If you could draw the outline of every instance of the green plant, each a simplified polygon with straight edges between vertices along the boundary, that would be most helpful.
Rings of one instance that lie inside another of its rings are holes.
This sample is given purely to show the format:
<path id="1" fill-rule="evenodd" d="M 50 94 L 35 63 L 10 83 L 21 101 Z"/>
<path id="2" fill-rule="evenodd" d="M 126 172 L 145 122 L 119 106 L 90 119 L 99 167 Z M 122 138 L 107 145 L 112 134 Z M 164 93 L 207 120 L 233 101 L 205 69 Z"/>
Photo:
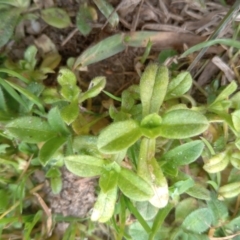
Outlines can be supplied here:
<path id="1" fill-rule="evenodd" d="M 225 199 L 235 199 L 239 193 L 239 150 L 239 114 L 240 110 L 238 86 L 234 81 L 219 91 L 217 83 L 208 89 L 209 96 L 205 105 L 200 105 L 188 93 L 192 86 L 192 78 L 188 72 L 174 73 L 171 79 L 167 68 L 154 63 L 149 64 L 142 75 L 139 85 L 133 85 L 122 92 L 121 103 L 110 107 L 108 112 L 95 113 L 91 107 L 91 99 L 101 93 L 106 83 L 105 77 L 94 77 L 85 93 L 77 84 L 76 75 L 70 69 L 64 68 L 59 71 L 57 88 L 45 86 L 42 81 L 47 73 L 53 71 L 54 67 L 45 69 L 43 62 L 37 69 L 36 50 L 33 46 L 26 50 L 24 59 L 17 63 L 5 62 L 6 68 L 0 68 L 0 107 L 1 135 L 0 162 L 3 167 L 1 179 L 1 230 L 7 227 L 11 230 L 24 229 L 24 239 L 29 239 L 36 224 L 47 216 L 41 211 L 34 214 L 24 214 L 35 191 L 30 177 L 36 168 L 43 169 L 50 182 L 53 193 L 61 192 L 62 182 L 60 169 L 64 164 L 73 173 L 82 177 L 90 177 L 99 176 L 99 194 L 91 215 L 91 220 L 110 223 L 115 229 L 116 239 L 141 239 L 207 239 L 212 236 L 222 236 L 238 234 L 234 226 L 240 217 L 236 213 L 232 219 L 229 209 L 233 203 Z M 104 118 L 110 118 L 114 121 L 111 124 L 98 130 L 99 134 L 92 134 L 93 126 Z M 66 237 L 78 228 L 77 219 L 72 219 Z M 136 220 L 127 228 L 126 219 L 133 214 Z M 35 234 L 36 240 L 49 234 L 46 229 L 40 234 Z M 222 183 L 223 172 L 230 170 L 229 178 Z M 205 232 L 214 228 L 214 234 Z M 55 56 L 54 65 L 60 60 Z M 11 176 L 18 176 L 17 181 Z M 17 221 L 21 215 L 21 222 Z"/>

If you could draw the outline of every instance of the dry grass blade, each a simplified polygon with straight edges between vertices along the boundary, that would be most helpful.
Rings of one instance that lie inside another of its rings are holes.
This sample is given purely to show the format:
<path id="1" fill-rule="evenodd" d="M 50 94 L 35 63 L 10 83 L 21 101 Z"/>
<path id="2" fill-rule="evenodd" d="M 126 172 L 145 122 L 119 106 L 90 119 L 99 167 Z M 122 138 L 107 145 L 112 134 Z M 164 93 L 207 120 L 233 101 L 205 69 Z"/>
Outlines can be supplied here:
<path id="1" fill-rule="evenodd" d="M 221 57 L 216 56 L 212 59 L 212 61 L 217 67 L 223 71 L 225 75 L 229 82 L 231 82 L 235 77 L 233 70 L 220 58 Z"/>
<path id="2" fill-rule="evenodd" d="M 212 40 L 216 38 L 219 34 L 226 26 L 231 20 L 232 18 L 239 9 L 240 1 L 236 1 L 235 3 L 224 18 L 220 23 L 219 25 L 213 33 L 209 39 L 210 40 Z M 188 68 L 188 71 L 191 71 L 204 54 L 207 50 L 207 48 L 203 48 L 199 53 L 192 63 L 190 65 Z"/>

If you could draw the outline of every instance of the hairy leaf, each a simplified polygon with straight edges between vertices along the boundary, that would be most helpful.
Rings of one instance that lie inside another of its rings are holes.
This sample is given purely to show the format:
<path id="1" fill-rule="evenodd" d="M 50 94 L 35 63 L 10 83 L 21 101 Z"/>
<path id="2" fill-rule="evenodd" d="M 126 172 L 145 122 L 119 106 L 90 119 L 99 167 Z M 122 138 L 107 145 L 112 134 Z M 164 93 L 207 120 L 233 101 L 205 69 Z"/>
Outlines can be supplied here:
<path id="1" fill-rule="evenodd" d="M 211 210 L 207 208 L 200 208 L 202 209 L 198 209 L 188 215 L 184 221 L 183 220 L 182 227 L 184 228 L 188 231 L 189 231 L 200 234 L 210 228 L 213 221 L 213 216 Z"/>
<path id="2" fill-rule="evenodd" d="M 183 73 L 178 74 L 175 78 L 171 80 L 168 86 L 167 93 L 165 99 L 165 100 L 169 100 L 170 99 L 179 97 L 185 93 L 191 88 L 192 84 L 192 78 L 190 74 L 191 73 L 185 72 L 181 72 Z"/>
<path id="3" fill-rule="evenodd" d="M 17 118 L 6 125 L 6 131 L 11 135 L 16 138 L 29 143 L 36 143 L 46 141 L 51 138 L 55 136 L 56 136 L 56 132 L 52 129 L 48 123 L 37 117 L 19 117 L 21 118 Z"/>
<path id="4" fill-rule="evenodd" d="M 117 122 L 110 125 L 103 130 L 100 134 L 97 145 L 100 151 L 104 153 L 116 153 L 122 150 L 126 149 L 135 143 L 141 135 L 141 131 L 139 125 L 136 121 L 132 120 L 127 120 L 125 121 Z"/>
<path id="5" fill-rule="evenodd" d="M 20 17 L 20 12 L 21 10 L 17 8 L 12 7 L 10 8 L 0 10 L 0 31 L 1 35 L 0 42 L 0 47 L 4 46 L 9 40 L 12 36 L 14 32 L 14 30 Z"/>
<path id="6" fill-rule="evenodd" d="M 69 26 L 70 26 L 71 22 L 70 18 L 66 11 L 60 8 L 49 8 L 41 10 L 41 15 L 44 21 L 48 24 L 54 27 L 59 28 L 65 28 Z"/>
<path id="7" fill-rule="evenodd" d="M 45 166 L 48 162 L 54 155 L 57 150 L 67 141 L 66 137 L 61 137 L 57 136 L 57 137 L 52 138 L 46 142 L 45 143 L 42 147 L 39 152 L 39 161 Z"/>
<path id="8" fill-rule="evenodd" d="M 114 212 L 117 196 L 117 186 L 115 186 L 115 187 L 104 193 L 105 192 L 101 191 L 95 204 L 92 212 L 91 219 L 92 221 L 107 222 L 112 216 Z"/>
<path id="9" fill-rule="evenodd" d="M 103 170 L 103 166 L 107 163 L 102 159 L 90 156 L 84 155 L 72 155 L 74 156 L 69 156 L 64 158 L 64 161 L 66 166 L 69 171 L 81 177 L 91 177 L 96 176 L 101 174 Z"/>
<path id="10" fill-rule="evenodd" d="M 175 139 L 180 139 L 192 137 L 200 134 L 205 131 L 208 127 L 209 123 L 205 116 L 197 112 L 191 110 L 185 109 L 179 109 L 177 110 L 173 110 L 163 115 L 162 120 L 161 127 L 159 130 L 159 135 L 166 138 Z"/>
<path id="11" fill-rule="evenodd" d="M 168 85 L 169 78 L 168 73 L 168 69 L 165 67 L 160 67 L 159 68 L 157 64 L 149 64 L 142 75 L 140 82 L 140 94 L 142 105 L 143 117 L 144 117 L 149 114 L 154 113 L 158 113 L 158 112 L 166 94 Z"/>
<path id="12" fill-rule="evenodd" d="M 145 181 L 133 172 L 127 169 L 123 168 L 119 174 L 118 183 L 119 189 L 128 197 L 133 200 L 140 201 L 145 201 L 150 199 L 153 195 L 153 191 L 151 185 Z"/>

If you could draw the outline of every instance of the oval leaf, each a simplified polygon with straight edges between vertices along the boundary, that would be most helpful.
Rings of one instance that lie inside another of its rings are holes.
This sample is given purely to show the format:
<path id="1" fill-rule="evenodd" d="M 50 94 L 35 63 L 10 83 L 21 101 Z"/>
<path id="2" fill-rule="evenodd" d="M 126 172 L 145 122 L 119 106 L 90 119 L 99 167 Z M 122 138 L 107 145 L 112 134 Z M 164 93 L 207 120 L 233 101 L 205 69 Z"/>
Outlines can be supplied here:
<path id="1" fill-rule="evenodd" d="M 128 121 L 123 121 L 114 123 L 105 128 L 101 133 L 98 139 L 98 141 L 97 145 L 100 151 L 104 153 L 116 153 L 122 150 L 126 149 L 132 145 L 139 139 L 141 135 L 141 131 L 139 125 L 136 121 L 132 120 L 126 120 Z"/>
<path id="2" fill-rule="evenodd" d="M 183 220 L 182 227 L 184 228 L 188 231 L 189 231 L 200 234 L 201 233 L 205 231 L 209 228 L 210 228 L 213 221 L 213 216 L 211 210 L 207 208 L 203 208 L 196 210 L 188 215 L 184 221 Z"/>
<path id="3" fill-rule="evenodd" d="M 53 107 L 48 113 L 48 121 L 50 125 L 55 131 L 65 135 L 70 133 L 67 127 L 61 117 L 60 111 L 59 111 L 58 107 Z"/>
<path id="4" fill-rule="evenodd" d="M 95 204 L 92 212 L 91 219 L 92 221 L 107 222 L 112 216 L 113 215 L 116 203 L 117 195 L 117 187 L 115 187 L 105 193 L 102 191 L 101 191 Z"/>
<path id="5" fill-rule="evenodd" d="M 122 168 L 120 174 L 119 172 L 118 185 L 119 187 L 122 192 L 128 197 L 133 200 L 140 201 L 145 201 L 150 199 L 153 195 L 153 191 L 151 185 L 145 181 L 140 177 L 128 169 Z"/>
<path id="6" fill-rule="evenodd" d="M 199 199 L 206 200 L 206 201 L 211 199 L 210 196 L 210 191 L 204 186 L 200 184 L 196 183 L 193 187 L 189 188 L 186 192 L 187 194 L 197 199 Z"/>
<path id="7" fill-rule="evenodd" d="M 232 115 L 232 119 L 234 127 L 237 132 L 240 132 L 240 110 L 238 110 L 234 111 L 231 115 Z"/>
<path id="8" fill-rule="evenodd" d="M 1 34 L 0 43 L 0 47 L 1 47 L 7 43 L 12 36 L 14 32 L 15 27 L 17 24 L 19 17 L 20 19 L 20 14 L 21 10 L 17 8 L 11 7 L 12 8 L 2 9 L 0 12 L 0 16 L 1 21 L 0 22 L 0 30 Z"/>
<path id="9" fill-rule="evenodd" d="M 204 146 L 203 142 L 199 140 L 194 140 L 196 141 L 189 142 L 182 145 L 178 146 L 164 154 L 160 160 L 161 161 L 165 161 L 163 165 L 162 166 L 163 170 L 171 175 L 173 175 L 171 173 L 176 171 L 174 171 L 178 166 L 185 165 L 189 164 L 196 160 L 201 154 L 203 150 Z"/>
<path id="10" fill-rule="evenodd" d="M 101 157 L 101 155 L 97 148 L 97 138 L 96 136 L 88 135 L 79 135 L 81 136 L 76 136 L 73 141 L 73 146 L 72 146 L 75 153 L 81 155 L 89 155 L 97 157 Z"/>
<path id="11" fill-rule="evenodd" d="M 141 215 L 144 219 L 145 220 L 147 221 L 153 219 L 156 215 L 159 209 L 153 206 L 150 202 L 146 201 L 142 202 L 136 202 L 136 207 L 138 211 L 139 211 Z"/>
<path id="12" fill-rule="evenodd" d="M 168 85 L 169 78 L 168 73 L 168 69 L 165 67 L 158 67 L 158 64 L 149 64 L 142 75 L 140 82 L 140 93 L 142 105 L 143 113 L 143 117 L 144 117 L 149 114 L 154 113 L 158 113 L 158 112 L 166 94 Z"/>
<path id="13" fill-rule="evenodd" d="M 60 8 L 48 8 L 41 11 L 41 15 L 44 21 L 48 24 L 54 27 L 59 28 L 65 28 L 69 26 L 70 26 L 71 22 L 70 18 L 66 11 Z"/>
<path id="14" fill-rule="evenodd" d="M 80 102 L 82 102 L 87 99 L 92 98 L 98 95 L 104 88 L 106 84 L 106 78 L 102 76 L 100 76 L 95 78 L 91 81 L 91 82 L 89 86 L 89 89 L 85 92 L 80 95 L 79 103 Z"/>
<path id="15" fill-rule="evenodd" d="M 77 156 L 76 155 L 72 156 L 69 156 L 65 158 L 64 157 L 65 164 L 68 170 L 73 173 L 81 177 L 91 177 L 96 176 L 101 174 L 103 170 L 103 167 L 106 163 L 107 162 L 102 159 L 90 156 L 85 155 L 81 156 Z"/>
<path id="16" fill-rule="evenodd" d="M 91 32 L 92 28 L 91 24 L 90 24 L 92 21 L 97 19 L 97 13 L 96 11 L 93 7 L 89 6 L 85 5 L 87 4 L 82 4 L 80 7 L 76 17 L 76 24 L 79 31 L 85 36 L 89 34 Z"/>
<path id="17" fill-rule="evenodd" d="M 100 179 L 99 178 L 99 183 L 101 190 L 105 193 L 111 189 L 112 189 L 117 185 L 118 177 L 118 173 L 116 171 L 112 170 L 109 170 L 111 171 L 105 169 L 102 173 Z"/>
<path id="18" fill-rule="evenodd" d="M 67 125 L 70 125 L 78 116 L 79 112 L 79 108 L 78 103 L 77 101 L 74 101 L 72 102 L 68 105 L 64 107 L 61 111 L 61 116 L 64 121 Z"/>
<path id="19" fill-rule="evenodd" d="M 60 137 L 58 136 L 51 139 L 46 142 L 45 143 L 42 147 L 39 152 L 39 161 L 45 166 L 48 162 L 54 155 L 54 153 L 68 140 L 64 137 Z"/>
<path id="20" fill-rule="evenodd" d="M 191 110 L 185 109 L 177 109 L 166 113 L 162 118 L 161 128 L 159 130 L 159 135 L 166 138 L 175 139 L 181 139 L 195 136 L 200 134 L 205 131 L 208 127 L 208 121 L 205 116 L 197 112 Z"/>
<path id="21" fill-rule="evenodd" d="M 36 143 L 46 141 L 51 138 L 55 136 L 56 136 L 56 132 L 52 130 L 52 129 L 48 123 L 37 117 L 23 117 L 15 119 L 8 124 L 6 126 L 7 132 L 14 137 L 23 141 L 30 143 Z"/>
<path id="22" fill-rule="evenodd" d="M 168 86 L 167 93 L 165 99 L 166 100 L 173 99 L 171 98 L 176 98 L 182 95 L 188 91 L 191 88 L 192 84 L 192 78 L 190 74 L 191 73 L 185 72 L 181 72 L 183 73 L 178 74 L 176 78 L 172 79 Z"/>
<path id="23" fill-rule="evenodd" d="M 145 116 L 141 122 L 141 128 L 143 135 L 149 138 L 154 138 L 158 136 L 158 131 L 156 131 L 161 124 L 161 117 L 156 113 L 152 113 L 154 114 L 150 114 L 146 116 Z"/>
<path id="24" fill-rule="evenodd" d="M 62 178 L 60 177 L 56 177 L 58 178 L 51 178 L 50 181 L 51 189 L 54 195 L 55 194 L 59 194 L 62 189 Z"/>

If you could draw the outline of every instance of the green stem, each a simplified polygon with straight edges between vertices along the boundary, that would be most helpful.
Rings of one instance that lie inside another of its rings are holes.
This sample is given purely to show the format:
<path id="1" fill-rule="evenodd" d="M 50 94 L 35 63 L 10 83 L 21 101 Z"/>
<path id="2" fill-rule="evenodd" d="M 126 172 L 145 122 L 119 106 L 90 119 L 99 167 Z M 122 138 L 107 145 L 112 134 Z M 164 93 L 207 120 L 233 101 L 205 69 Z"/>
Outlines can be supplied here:
<path id="1" fill-rule="evenodd" d="M 152 230 L 149 236 L 148 240 L 153 240 L 164 221 L 167 216 L 174 206 L 174 205 L 170 203 L 164 208 L 159 210 L 158 214 L 157 214 L 153 223 Z"/>
<path id="2" fill-rule="evenodd" d="M 127 207 L 130 211 L 137 219 L 147 233 L 150 233 L 151 231 L 151 229 L 147 223 L 143 218 L 136 208 L 134 206 L 130 200 L 126 198 L 125 197 L 125 202 Z"/>

